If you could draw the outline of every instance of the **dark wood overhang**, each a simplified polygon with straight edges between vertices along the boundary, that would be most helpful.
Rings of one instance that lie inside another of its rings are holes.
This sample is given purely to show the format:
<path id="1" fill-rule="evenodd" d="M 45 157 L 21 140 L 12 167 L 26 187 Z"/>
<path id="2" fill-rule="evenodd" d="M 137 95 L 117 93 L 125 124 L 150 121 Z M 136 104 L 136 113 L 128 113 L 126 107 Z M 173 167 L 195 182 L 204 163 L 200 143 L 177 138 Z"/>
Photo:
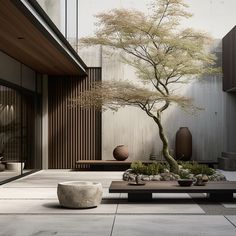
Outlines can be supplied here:
<path id="1" fill-rule="evenodd" d="M 53 23 L 35 0 L 0 0 L 0 50 L 8 54 L 24 64 L 41 73 L 52 75 L 85 75 L 87 67 L 65 38 Z"/>

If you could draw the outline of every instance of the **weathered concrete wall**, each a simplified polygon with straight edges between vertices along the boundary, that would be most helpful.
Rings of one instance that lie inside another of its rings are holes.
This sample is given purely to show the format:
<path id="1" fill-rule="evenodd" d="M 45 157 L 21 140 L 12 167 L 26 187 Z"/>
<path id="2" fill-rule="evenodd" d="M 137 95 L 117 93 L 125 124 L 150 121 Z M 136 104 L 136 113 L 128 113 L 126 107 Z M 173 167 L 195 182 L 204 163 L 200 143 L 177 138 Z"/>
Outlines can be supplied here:
<path id="1" fill-rule="evenodd" d="M 236 151 L 236 124 L 235 120 L 236 116 L 236 95 L 222 92 L 222 76 L 213 77 L 203 78 L 198 82 L 194 82 L 179 90 L 181 94 L 189 96 L 193 98 L 197 106 L 205 109 L 194 116 L 187 114 L 175 107 L 171 107 L 164 115 L 163 120 L 170 142 L 172 150 L 174 148 L 175 134 L 179 127 L 186 126 L 190 128 L 193 136 L 193 158 L 200 160 L 216 159 L 222 151 Z M 125 144 L 129 146 L 130 154 L 130 159 L 148 159 L 150 154 L 157 154 L 161 151 L 161 146 L 156 125 L 145 113 L 137 108 L 132 108 L 128 107 L 119 110 L 116 114 L 110 111 L 103 112 L 102 127 L 102 141 L 103 159 L 112 159 L 112 151 L 115 146 L 121 144 Z M 215 38 L 220 40 L 215 48 L 218 57 L 221 58 L 221 39 L 236 23 L 235 14 L 236 0 L 187 0 L 185 1 L 189 6 L 189 11 L 194 14 L 193 18 L 183 22 L 183 25 L 206 31 L 208 31 Z M 94 23 L 96 19 L 94 15 L 102 11 L 106 11 L 112 8 L 128 7 L 146 11 L 147 7 L 146 5 L 151 0 L 79 0 L 79 37 L 92 35 L 95 29 Z M 131 68 L 121 63 L 117 57 L 111 57 L 106 55 L 101 48 L 97 47 L 89 50 L 79 50 L 79 54 L 85 61 L 88 66 L 102 66 L 102 72 L 103 80 L 121 79 L 122 80 L 135 80 L 135 74 Z"/>
<path id="2" fill-rule="evenodd" d="M 222 80 L 221 76 L 210 76 L 193 82 L 187 85 L 182 86 L 178 89 L 178 93 L 187 96 L 192 97 L 196 106 L 200 107 L 205 110 L 199 111 L 193 115 L 186 112 L 177 107 L 173 106 L 165 112 L 162 120 L 167 133 L 172 151 L 174 152 L 175 136 L 176 132 L 180 127 L 185 126 L 189 127 L 193 137 L 193 159 L 202 160 L 216 159 L 224 149 L 224 137 L 225 133 L 224 124 L 225 124 L 224 107 L 226 95 L 221 89 Z M 149 158 L 150 154 L 158 155 L 160 153 L 162 144 L 159 138 L 157 126 L 152 119 L 147 116 L 143 111 L 138 108 L 127 107 L 121 109 L 116 113 L 109 111 L 103 112 L 103 121 L 102 125 L 103 129 L 102 135 L 103 141 L 103 159 L 110 159 L 113 148 L 119 144 L 125 144 L 129 146 L 130 154 L 130 159 L 139 159 L 144 160 Z M 122 80 L 127 79 L 135 81 L 135 75 L 131 68 L 122 64 L 115 56 L 111 57 L 103 56 L 102 67 L 104 80 L 111 80 L 118 79 Z M 216 48 L 220 57 L 221 47 Z"/>
<path id="3" fill-rule="evenodd" d="M 194 116 L 188 114 L 176 107 L 172 107 L 164 114 L 163 121 L 170 143 L 171 149 L 174 149 L 175 135 L 180 126 L 187 126 L 191 131 L 193 138 L 193 158 L 197 160 L 213 160 L 217 158 L 223 150 L 231 150 L 236 149 L 235 141 L 236 133 L 236 126 L 233 124 L 236 116 L 236 96 L 227 94 L 222 91 L 222 80 L 221 76 L 214 76 L 205 78 L 198 82 L 194 82 L 179 90 L 181 94 L 189 96 L 193 98 L 196 105 L 205 109 Z M 116 114 L 110 111 L 103 112 L 102 127 L 102 141 L 103 159 L 111 159 L 113 149 L 116 145 L 125 144 L 129 146 L 130 154 L 130 159 L 148 159 L 151 154 L 159 154 L 161 149 L 161 145 L 156 124 L 142 111 L 137 108 L 132 108 L 128 107 L 119 110 Z M 236 23 L 234 10 L 236 6 L 236 1 L 230 0 L 225 1 L 221 0 L 190 0 L 186 1 L 190 6 L 190 11 L 194 13 L 194 17 L 188 21 L 184 22 L 185 25 L 210 32 L 213 37 L 221 39 Z M 93 23 L 95 19 L 93 15 L 103 10 L 107 10 L 113 7 L 133 7 L 144 10 L 146 9 L 145 4 L 151 1 L 124 1 L 100 1 L 98 5 L 95 0 L 86 1 L 82 0 L 80 3 L 80 36 L 90 35 L 94 30 Z M 121 63 L 118 58 L 107 56 L 103 53 L 101 56 L 103 80 L 124 79 L 135 80 L 135 75 L 131 68 Z M 218 45 L 215 49 L 219 58 L 221 58 L 221 40 L 219 40 Z M 82 57 L 85 59 L 87 64 L 93 65 L 93 62 L 86 57 L 86 52 L 83 51 Z M 89 7 L 92 12 L 85 14 L 85 9 Z M 91 48 L 88 54 L 91 58 Z M 87 24 L 82 23 L 86 20 Z"/>

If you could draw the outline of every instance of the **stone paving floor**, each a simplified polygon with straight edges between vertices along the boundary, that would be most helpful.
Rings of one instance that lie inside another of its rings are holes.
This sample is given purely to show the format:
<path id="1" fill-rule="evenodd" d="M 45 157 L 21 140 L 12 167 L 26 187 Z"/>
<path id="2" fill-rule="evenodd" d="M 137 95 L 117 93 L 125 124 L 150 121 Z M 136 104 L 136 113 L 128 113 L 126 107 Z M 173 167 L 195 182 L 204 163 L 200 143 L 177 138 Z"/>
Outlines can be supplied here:
<path id="1" fill-rule="evenodd" d="M 167 236 L 171 235 L 192 236 L 203 236 L 207 235 L 222 236 L 236 236 L 236 201 L 232 203 L 211 203 L 207 201 L 202 194 L 191 195 L 185 194 L 154 194 L 154 201 L 150 203 L 127 203 L 127 194 L 108 194 L 108 188 L 112 180 L 121 180 L 122 172 L 78 172 L 66 170 L 44 170 L 7 184 L 0 186 L 0 236 L 47 236 L 51 235 L 70 236 L 96 236 L 145 236 L 154 235 Z M 98 181 L 103 184 L 104 192 L 102 204 L 96 208 L 83 210 L 73 209 L 65 209 L 60 207 L 57 200 L 56 191 L 57 183 L 64 181 L 72 181 L 73 180 L 85 180 Z M 223 172 L 229 180 L 236 180 L 236 172 Z"/>

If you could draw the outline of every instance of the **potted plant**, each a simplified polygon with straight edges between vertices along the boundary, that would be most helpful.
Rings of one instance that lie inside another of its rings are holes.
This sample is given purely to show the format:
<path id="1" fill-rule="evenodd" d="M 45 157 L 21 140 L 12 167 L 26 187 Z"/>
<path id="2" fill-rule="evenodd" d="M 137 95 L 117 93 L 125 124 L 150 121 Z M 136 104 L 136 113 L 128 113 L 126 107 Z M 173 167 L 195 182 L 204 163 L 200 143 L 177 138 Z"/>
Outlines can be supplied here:
<path id="1" fill-rule="evenodd" d="M 180 169 L 178 183 L 181 186 L 191 186 L 193 184 L 193 180 L 192 176 L 189 172 L 188 170 L 182 169 L 181 171 Z"/>
<path id="2" fill-rule="evenodd" d="M 196 179 L 196 183 L 195 181 L 194 185 L 199 186 L 205 186 L 208 181 L 208 176 L 204 174 L 200 174 L 195 176 Z"/>

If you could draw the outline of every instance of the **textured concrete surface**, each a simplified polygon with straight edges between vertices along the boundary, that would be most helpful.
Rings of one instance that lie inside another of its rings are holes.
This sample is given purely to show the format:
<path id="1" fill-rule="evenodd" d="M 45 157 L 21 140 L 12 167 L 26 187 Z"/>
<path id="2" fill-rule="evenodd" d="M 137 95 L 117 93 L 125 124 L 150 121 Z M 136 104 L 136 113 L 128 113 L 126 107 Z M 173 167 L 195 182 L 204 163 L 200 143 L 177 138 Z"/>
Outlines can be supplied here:
<path id="1" fill-rule="evenodd" d="M 108 188 L 112 180 L 121 180 L 122 176 L 122 172 L 74 172 L 66 170 L 49 170 L 47 171 L 42 171 L 7 184 L 0 186 L 0 236 L 41 236 L 56 235 L 65 236 L 86 235 L 91 236 L 96 235 L 101 236 L 145 235 L 149 236 L 158 235 L 164 236 L 168 235 L 199 236 L 212 235 L 216 236 L 227 235 L 227 236 L 236 235 L 236 208 L 225 208 L 221 203 L 211 203 L 205 200 L 203 195 L 195 196 L 194 200 L 187 194 L 155 194 L 153 202 L 149 203 L 127 203 L 127 195 L 123 194 L 109 194 Z M 103 186 L 103 199 L 101 204 L 97 208 L 87 209 L 68 209 L 62 208 L 59 204 L 56 193 L 58 182 L 65 181 L 92 181 L 101 182 Z M 231 179 L 236 179 L 236 172 L 232 173 L 225 173 L 229 174 Z"/>
<path id="2" fill-rule="evenodd" d="M 0 217 L 0 236 L 52 236 L 50 235 L 62 236 L 110 236 L 113 220 L 114 216 L 110 215 L 81 215 L 66 216 L 60 215 L 55 216 L 49 215 L 35 215 L 33 216 L 15 215 L 16 216 L 8 215 L 1 216 Z"/>
<path id="3" fill-rule="evenodd" d="M 61 206 L 69 208 L 86 208 L 97 207 L 101 203 L 103 192 L 103 188 L 101 184 L 102 183 L 97 182 L 87 181 L 70 181 L 68 182 L 62 182 L 58 184 L 57 191 L 58 199 L 60 203 Z"/>
<path id="4" fill-rule="evenodd" d="M 222 203 L 222 205 L 226 208 L 235 208 L 236 210 L 236 202 L 232 203 Z"/>
<path id="5" fill-rule="evenodd" d="M 56 200 L 38 200 L 24 199 L 22 200 L 0 200 L 0 214 L 115 214 L 117 206 L 117 204 L 112 202 L 110 203 L 104 203 L 99 205 L 98 207 L 89 209 L 70 209 L 61 207 L 58 201 Z"/>
<path id="6" fill-rule="evenodd" d="M 129 203 L 125 202 L 127 203 L 120 203 L 118 206 L 117 213 L 126 214 L 154 214 L 152 213 L 161 214 L 166 213 L 173 214 L 177 214 L 175 213 L 182 214 L 180 213 L 189 214 L 203 214 L 205 213 L 195 202 L 183 204 L 179 203 L 158 203 L 143 204 L 141 203 L 133 204 Z"/>
<path id="7" fill-rule="evenodd" d="M 235 228 L 225 217 L 221 216 L 185 216 L 181 215 L 177 216 L 149 216 L 144 215 L 140 216 L 135 215 L 129 216 L 125 215 L 116 215 L 116 223 L 113 229 L 113 236 L 128 235 L 142 236 L 145 235 L 154 235 L 169 236 L 173 235 L 178 236 L 221 236 L 225 235 L 230 236 L 235 236 L 236 232 Z"/>
<path id="8" fill-rule="evenodd" d="M 227 215 L 226 218 L 227 219 L 233 224 L 234 224 L 235 228 L 236 226 L 236 216 L 231 216 Z"/>

